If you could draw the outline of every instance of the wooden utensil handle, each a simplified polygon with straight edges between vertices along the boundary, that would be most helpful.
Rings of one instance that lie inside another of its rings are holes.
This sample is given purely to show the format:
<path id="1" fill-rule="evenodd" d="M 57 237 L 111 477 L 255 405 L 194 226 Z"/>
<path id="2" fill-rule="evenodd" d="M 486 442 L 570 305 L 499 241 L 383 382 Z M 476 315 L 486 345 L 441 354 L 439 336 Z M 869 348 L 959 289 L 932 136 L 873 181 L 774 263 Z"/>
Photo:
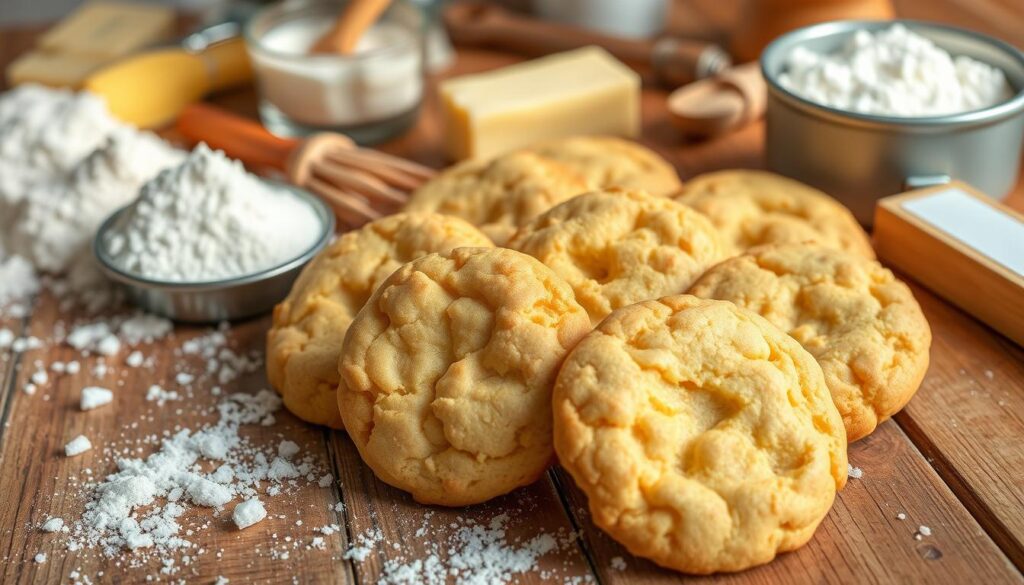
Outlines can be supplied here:
<path id="1" fill-rule="evenodd" d="M 444 11 L 444 21 L 455 44 L 498 47 L 529 56 L 540 56 L 590 45 L 599 45 L 631 66 L 650 66 L 653 44 L 649 41 L 637 41 L 605 35 L 584 29 L 516 15 L 498 6 L 471 2 L 454 4 Z"/>
<path id="2" fill-rule="evenodd" d="M 189 105 L 184 109 L 177 122 L 177 130 L 186 138 L 194 142 L 204 142 L 212 148 L 223 150 L 227 155 L 255 168 L 272 168 L 285 172 L 290 154 L 299 144 L 298 140 L 278 137 L 265 130 L 259 123 L 230 113 L 222 109 L 206 104 L 199 103 Z"/>

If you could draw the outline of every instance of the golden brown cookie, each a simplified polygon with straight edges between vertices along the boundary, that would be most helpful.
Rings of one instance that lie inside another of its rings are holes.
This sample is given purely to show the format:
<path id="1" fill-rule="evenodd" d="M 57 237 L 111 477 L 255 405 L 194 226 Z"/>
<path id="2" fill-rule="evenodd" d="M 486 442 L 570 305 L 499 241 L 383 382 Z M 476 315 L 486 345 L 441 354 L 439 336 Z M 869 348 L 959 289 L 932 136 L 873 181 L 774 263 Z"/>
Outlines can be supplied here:
<path id="1" fill-rule="evenodd" d="M 643 192 L 613 188 L 581 195 L 562 203 L 534 219 L 519 230 L 506 245 L 541 260 L 571 285 L 577 300 L 588 312 L 595 325 L 613 310 L 636 302 L 684 292 L 708 267 L 723 257 L 722 243 L 718 232 L 703 215 L 670 199 L 649 195 Z"/>
<path id="2" fill-rule="evenodd" d="M 636 142 L 608 136 L 581 136 L 546 143 L 530 148 L 530 151 L 568 166 L 582 175 L 596 188 L 620 187 L 643 190 L 654 195 L 671 196 L 679 192 L 682 184 L 676 171 L 666 160 L 652 150 Z"/>
<path id="3" fill-rule="evenodd" d="M 702 574 L 740 570 L 771 561 L 780 552 L 796 549 L 808 541 L 847 479 L 846 442 L 842 422 L 826 388 L 820 367 L 798 343 L 762 318 L 730 303 L 680 295 L 625 307 L 612 313 L 569 354 L 558 376 L 553 395 L 555 447 L 560 461 L 587 495 L 594 522 L 633 553 L 679 571 Z"/>
<path id="4" fill-rule="evenodd" d="M 575 302 L 571 288 L 548 268 L 529 256 L 507 249 L 459 248 L 448 254 L 431 254 L 405 265 L 384 281 L 350 325 L 339 365 L 344 382 L 339 398 L 344 424 L 363 459 L 381 480 L 411 493 L 418 502 L 455 506 L 479 503 L 535 481 L 552 459 L 551 430 L 551 386 L 565 354 L 591 328 L 586 312 Z"/>
<path id="5" fill-rule="evenodd" d="M 852 254 L 818 246 L 786 244 L 756 248 L 713 267 L 692 286 L 690 294 L 729 301 L 758 313 L 801 343 L 817 360 L 823 370 L 826 382 L 845 424 L 848 440 L 852 442 L 867 435 L 906 404 L 918 389 L 928 367 L 931 336 L 929 325 L 909 288 L 878 263 Z"/>
<path id="6" fill-rule="evenodd" d="M 497 244 L 502 245 L 519 226 L 558 203 L 588 190 L 589 183 L 578 173 L 561 164 L 528 152 L 519 151 L 501 156 L 491 161 L 470 160 L 451 167 L 415 191 L 406 206 L 406 211 L 433 211 L 460 217 L 477 226 Z"/>
<path id="7" fill-rule="evenodd" d="M 344 235 L 315 257 L 299 276 L 287 298 L 275 307 L 272 326 L 267 337 L 267 373 L 270 382 L 281 395 L 287 408 L 305 421 L 341 428 L 342 422 L 337 409 L 338 361 L 344 336 L 352 319 L 378 284 L 404 263 L 429 253 L 448 250 L 461 246 L 491 246 L 490 242 L 480 231 L 461 219 L 430 213 L 402 213 L 383 218 Z"/>
<path id="8" fill-rule="evenodd" d="M 749 170 L 727 170 L 700 175 L 687 182 L 677 200 L 705 214 L 720 231 L 731 250 L 729 255 L 735 255 L 755 246 L 772 243 L 816 242 L 833 248 L 847 250 L 867 258 L 876 258 L 869 239 L 848 209 L 824 193 L 799 182 L 769 172 Z"/>

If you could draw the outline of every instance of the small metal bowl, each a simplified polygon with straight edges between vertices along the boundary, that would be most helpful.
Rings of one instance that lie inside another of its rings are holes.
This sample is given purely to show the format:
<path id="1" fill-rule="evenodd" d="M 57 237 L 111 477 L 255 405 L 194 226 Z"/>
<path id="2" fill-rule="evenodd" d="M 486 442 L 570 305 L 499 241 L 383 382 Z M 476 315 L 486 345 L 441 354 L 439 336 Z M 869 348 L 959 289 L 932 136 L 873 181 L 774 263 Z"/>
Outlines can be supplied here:
<path id="1" fill-rule="evenodd" d="M 127 208 L 123 207 L 106 219 L 100 227 L 93 241 L 94 254 L 106 275 L 121 285 L 132 302 L 148 311 L 182 322 L 206 323 L 240 319 L 265 313 L 287 296 L 293 283 L 306 263 L 329 243 L 334 232 L 335 220 L 333 213 L 320 199 L 305 191 L 294 187 L 268 181 L 273 187 L 286 189 L 313 207 L 323 226 L 323 231 L 313 245 L 296 258 L 260 272 L 223 280 L 199 282 L 177 282 L 148 279 L 125 271 L 114 265 L 107 254 L 103 236 Z"/>
<path id="2" fill-rule="evenodd" d="M 846 204 L 862 224 L 871 226 L 876 199 L 912 188 L 947 182 L 951 179 L 962 180 L 997 198 L 1010 191 L 1017 179 L 1024 136 L 1024 52 L 993 38 L 960 28 L 911 20 L 885 21 L 832 21 L 791 31 L 775 40 L 761 55 L 761 68 L 768 87 L 766 149 L 768 168 L 819 188 Z M 1001 69 L 1016 92 L 1008 100 L 985 109 L 941 116 L 921 117 L 880 116 L 842 110 L 812 102 L 789 91 L 777 82 L 791 51 L 799 46 L 827 54 L 839 50 L 857 30 L 877 31 L 898 23 L 931 40 L 938 46 L 956 56 L 962 54 Z"/>

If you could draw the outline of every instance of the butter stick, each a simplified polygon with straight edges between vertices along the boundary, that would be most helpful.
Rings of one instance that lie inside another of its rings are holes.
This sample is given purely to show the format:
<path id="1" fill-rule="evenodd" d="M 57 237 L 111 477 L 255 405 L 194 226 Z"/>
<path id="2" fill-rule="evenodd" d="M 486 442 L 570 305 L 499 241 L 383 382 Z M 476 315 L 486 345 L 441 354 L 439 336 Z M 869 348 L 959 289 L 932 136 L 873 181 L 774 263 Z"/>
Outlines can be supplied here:
<path id="1" fill-rule="evenodd" d="M 494 156 L 504 152 L 543 141 L 577 135 L 594 134 L 636 137 L 640 129 L 640 77 L 600 47 L 586 47 L 482 73 L 450 79 L 439 85 L 445 126 L 446 155 L 455 160 Z"/>
<path id="2" fill-rule="evenodd" d="M 876 207 L 874 227 L 874 244 L 879 257 L 887 264 L 906 274 L 1024 347 L 1024 216 L 961 182 L 954 182 L 947 185 L 918 190 L 880 200 Z"/>
<path id="3" fill-rule="evenodd" d="M 151 3 L 92 1 L 81 6 L 73 13 L 43 35 L 37 46 L 46 52 L 70 54 L 77 57 L 90 57 L 110 60 L 128 54 L 141 48 L 169 38 L 174 33 L 175 13 L 172 7 L 156 5 Z"/>

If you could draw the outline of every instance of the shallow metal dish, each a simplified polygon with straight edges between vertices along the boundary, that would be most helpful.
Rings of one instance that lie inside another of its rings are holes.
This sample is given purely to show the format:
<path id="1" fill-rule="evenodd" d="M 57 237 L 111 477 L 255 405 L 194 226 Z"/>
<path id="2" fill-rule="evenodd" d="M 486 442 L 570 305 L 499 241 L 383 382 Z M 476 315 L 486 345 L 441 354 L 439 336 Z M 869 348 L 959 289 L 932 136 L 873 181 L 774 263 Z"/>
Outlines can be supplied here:
<path id="1" fill-rule="evenodd" d="M 912 20 L 886 21 L 834 21 L 797 29 L 776 39 L 761 55 L 761 68 L 768 86 L 766 152 L 769 169 L 818 187 L 847 205 L 862 224 L 871 225 L 876 200 L 909 188 L 941 183 L 953 178 L 962 180 L 997 198 L 1010 191 L 1017 178 L 1024 138 L 1024 53 L 996 39 L 969 30 Z M 794 94 L 777 83 L 789 53 L 798 46 L 825 53 L 836 51 L 858 30 L 877 31 L 899 22 L 954 55 L 965 55 L 1001 69 L 1016 93 L 1006 101 L 985 109 L 949 115 L 925 117 L 880 116 L 841 110 L 818 104 Z"/>
<path id="2" fill-rule="evenodd" d="M 277 266 L 252 274 L 219 281 L 195 282 L 173 282 L 148 279 L 126 272 L 112 264 L 106 252 L 103 237 L 109 228 L 128 207 L 121 208 L 106 219 L 100 227 L 93 241 L 94 254 L 106 275 L 121 285 L 131 301 L 146 310 L 178 321 L 198 323 L 205 323 L 240 319 L 265 313 L 287 296 L 301 269 L 322 249 L 329 243 L 334 232 L 335 222 L 333 213 L 320 199 L 305 191 L 294 187 L 267 181 L 274 187 L 288 190 L 313 207 L 323 226 L 323 231 L 313 245 L 299 256 Z"/>

